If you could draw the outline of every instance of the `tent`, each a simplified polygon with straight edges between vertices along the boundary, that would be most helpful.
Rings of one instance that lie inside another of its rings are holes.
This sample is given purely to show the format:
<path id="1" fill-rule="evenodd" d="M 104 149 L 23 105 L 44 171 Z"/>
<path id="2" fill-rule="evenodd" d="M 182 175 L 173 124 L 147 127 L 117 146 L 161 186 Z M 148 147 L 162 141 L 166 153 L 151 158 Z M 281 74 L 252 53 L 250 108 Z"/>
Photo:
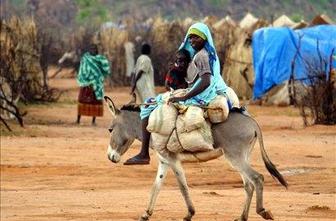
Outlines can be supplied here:
<path id="1" fill-rule="evenodd" d="M 207 16 L 201 21 L 204 23 L 208 25 L 209 26 L 213 26 L 217 21 L 218 23 L 218 17 L 216 16 L 214 16 L 210 15 L 212 16 Z"/>
<path id="2" fill-rule="evenodd" d="M 254 32 L 252 39 L 253 64 L 255 75 L 255 82 L 253 90 L 253 95 L 254 99 L 259 99 L 274 86 L 284 83 L 291 78 L 291 73 L 293 73 L 293 79 L 303 81 L 308 79 L 308 65 L 319 63 L 318 65 L 322 65 L 325 73 L 328 74 L 330 70 L 330 64 L 334 68 L 336 68 L 336 60 L 331 58 L 332 54 L 336 55 L 336 25 L 321 25 L 297 30 L 293 30 L 287 27 L 279 28 L 261 28 Z M 292 62 L 293 60 L 294 68 L 292 72 Z"/>
<path id="3" fill-rule="evenodd" d="M 247 13 L 241 21 L 240 20 L 239 26 L 244 29 L 248 29 L 256 23 L 258 22 L 258 19 L 250 13 Z"/>
<path id="4" fill-rule="evenodd" d="M 303 20 L 299 21 L 301 22 L 296 23 L 296 25 L 292 26 L 292 29 L 300 29 L 304 28 L 308 26 L 308 23 Z"/>
<path id="5" fill-rule="evenodd" d="M 232 26 L 236 26 L 236 24 L 234 20 L 229 16 L 225 16 L 227 17 L 223 18 L 215 23 L 214 23 L 212 27 L 215 29 L 218 29 L 223 26 L 227 24 L 231 25 Z"/>
<path id="6" fill-rule="evenodd" d="M 320 15 L 315 16 L 310 23 L 310 27 L 311 26 L 326 24 L 335 24 L 328 16 L 324 14 L 320 14 Z"/>
<path id="7" fill-rule="evenodd" d="M 282 15 L 273 22 L 273 26 L 276 27 L 292 27 L 296 25 L 298 23 L 296 23 L 290 19 L 290 18 L 285 15 Z"/>
<path id="8" fill-rule="evenodd" d="M 228 26 L 222 29 L 224 31 L 220 32 L 215 28 L 215 34 L 220 33 L 218 36 L 224 36 L 224 34 L 231 34 L 225 39 L 226 43 L 221 44 L 225 46 L 225 53 L 220 53 L 223 47 L 219 47 L 216 45 L 219 55 L 222 55 L 223 61 L 223 66 L 222 75 L 226 82 L 237 94 L 239 98 L 246 99 L 250 99 L 252 96 L 252 90 L 254 82 L 254 74 L 252 64 L 252 49 L 251 45 L 252 33 L 256 30 L 262 27 L 265 27 L 269 25 L 265 20 L 259 19 L 247 29 L 234 26 Z M 219 37 L 220 41 L 225 38 Z M 215 43 L 219 42 L 217 39 Z"/>

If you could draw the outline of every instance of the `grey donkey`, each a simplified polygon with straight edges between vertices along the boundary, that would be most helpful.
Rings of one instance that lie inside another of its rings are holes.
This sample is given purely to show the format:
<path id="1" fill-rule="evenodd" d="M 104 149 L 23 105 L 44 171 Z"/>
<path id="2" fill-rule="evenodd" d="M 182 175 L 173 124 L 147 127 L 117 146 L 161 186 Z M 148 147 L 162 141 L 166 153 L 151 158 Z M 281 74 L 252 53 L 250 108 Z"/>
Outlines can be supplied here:
<path id="1" fill-rule="evenodd" d="M 159 160 L 157 174 L 151 192 L 149 205 L 139 220 L 142 221 L 148 221 L 153 212 L 155 203 L 162 184 L 169 168 L 173 170 L 178 182 L 180 190 L 182 194 L 188 209 L 187 214 L 183 220 L 190 221 L 195 214 L 195 210 L 189 194 L 188 187 L 183 167 L 181 162 L 190 161 L 199 162 L 214 159 L 224 155 L 226 160 L 239 172 L 243 180 L 246 199 L 242 213 L 236 221 L 247 221 L 250 206 L 254 190 L 256 190 L 256 212 L 265 219 L 273 219 L 272 213 L 263 207 L 263 176 L 254 170 L 249 163 L 250 154 L 257 139 L 258 139 L 262 158 L 267 169 L 271 175 L 287 188 L 288 184 L 268 157 L 264 147 L 262 135 L 260 127 L 254 119 L 250 117 L 237 112 L 231 112 L 226 122 L 212 125 L 212 131 L 214 139 L 214 150 L 209 152 L 196 153 L 182 153 L 178 154 L 170 152 L 165 148 L 152 147 L 157 153 Z M 135 139 L 141 140 L 141 122 L 139 114 L 139 107 L 127 105 L 118 110 L 113 102 L 109 97 L 105 96 L 104 98 L 111 113 L 113 118 L 112 123 L 109 129 L 111 136 L 107 152 L 109 160 L 114 163 L 118 163 L 123 155 L 128 149 Z"/>

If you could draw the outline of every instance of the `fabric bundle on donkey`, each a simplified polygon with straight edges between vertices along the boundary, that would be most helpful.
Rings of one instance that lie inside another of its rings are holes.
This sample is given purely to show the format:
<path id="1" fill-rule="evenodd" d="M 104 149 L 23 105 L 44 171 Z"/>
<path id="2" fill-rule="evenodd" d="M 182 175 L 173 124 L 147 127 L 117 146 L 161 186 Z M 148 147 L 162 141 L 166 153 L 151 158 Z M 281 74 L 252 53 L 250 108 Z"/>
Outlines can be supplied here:
<path id="1" fill-rule="evenodd" d="M 149 123 L 147 127 L 147 130 L 152 133 L 154 145 L 162 149 L 167 148 L 170 152 L 179 153 L 184 151 L 193 152 L 200 152 L 213 150 L 213 143 L 214 143 L 211 131 L 211 123 L 217 123 L 225 121 L 229 113 L 229 109 L 226 98 L 223 96 L 219 96 L 206 108 L 207 112 L 206 115 L 203 108 L 196 106 L 190 106 L 167 104 L 165 103 L 161 105 L 154 109 L 149 118 Z M 168 92 L 163 95 L 163 101 L 166 102 L 172 93 Z M 177 94 L 183 94 L 184 90 L 178 90 L 174 92 L 174 97 Z M 204 118 L 209 115 L 210 122 Z"/>
<path id="2" fill-rule="evenodd" d="M 225 121 L 228 117 L 230 109 L 227 98 L 223 95 L 219 95 L 212 101 L 211 101 L 207 107 L 207 111 L 205 113 L 206 117 L 208 118 L 211 123 L 220 123 Z"/>

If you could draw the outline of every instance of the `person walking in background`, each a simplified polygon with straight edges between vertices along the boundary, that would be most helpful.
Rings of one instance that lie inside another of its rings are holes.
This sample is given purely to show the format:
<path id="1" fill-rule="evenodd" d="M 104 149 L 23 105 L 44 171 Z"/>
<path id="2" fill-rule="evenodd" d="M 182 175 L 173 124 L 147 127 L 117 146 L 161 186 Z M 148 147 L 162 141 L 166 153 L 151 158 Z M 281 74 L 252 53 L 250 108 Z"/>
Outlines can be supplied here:
<path id="1" fill-rule="evenodd" d="M 89 46 L 88 51 L 82 56 L 80 64 L 79 72 L 77 76 L 77 83 L 79 84 L 80 88 L 78 99 L 78 108 L 77 123 L 79 124 L 82 115 L 87 116 L 92 116 L 92 125 L 96 125 L 95 121 L 97 116 L 103 116 L 103 107 L 104 85 L 104 80 L 110 73 L 110 67 L 108 59 L 104 56 L 98 54 L 98 49 L 97 45 L 93 44 Z"/>
<path id="2" fill-rule="evenodd" d="M 151 52 L 151 48 L 149 44 L 144 43 L 142 46 L 141 50 L 141 54 L 138 58 L 136 62 L 134 73 L 132 74 L 131 83 L 131 93 L 132 95 L 135 91 L 137 96 L 140 100 L 140 103 L 143 103 L 146 99 L 151 97 L 155 97 L 154 76 L 154 72 L 151 60 L 149 56 Z"/>

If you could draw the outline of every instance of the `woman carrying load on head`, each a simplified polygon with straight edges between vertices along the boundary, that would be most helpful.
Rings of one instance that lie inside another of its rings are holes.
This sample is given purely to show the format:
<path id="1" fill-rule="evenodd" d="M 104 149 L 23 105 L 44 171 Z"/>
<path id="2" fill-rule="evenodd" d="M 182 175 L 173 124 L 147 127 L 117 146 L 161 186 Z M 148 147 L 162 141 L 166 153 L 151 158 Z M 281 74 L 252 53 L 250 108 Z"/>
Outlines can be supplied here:
<path id="1" fill-rule="evenodd" d="M 80 119 L 82 115 L 87 116 L 92 116 L 92 124 L 95 125 L 95 120 L 97 116 L 103 116 L 103 108 L 104 80 L 110 73 L 110 67 L 108 59 L 105 56 L 98 54 L 98 48 L 96 44 L 91 44 L 88 48 L 88 52 L 84 53 L 81 59 L 80 65 L 79 72 L 77 76 L 77 83 L 79 84 L 80 88 L 78 99 L 78 108 L 77 123 L 80 124 Z"/>
<path id="2" fill-rule="evenodd" d="M 229 87 L 225 83 L 220 74 L 220 64 L 209 28 L 204 23 L 196 23 L 189 28 L 184 40 L 179 49 L 184 49 L 188 51 L 192 58 L 192 59 L 188 66 L 186 79 L 189 87 L 188 92 L 183 96 L 169 98 L 168 102 L 176 102 L 187 105 L 193 105 L 202 106 L 207 105 L 219 94 L 224 94 Z M 142 145 L 140 153 L 134 157 L 129 159 L 125 164 L 129 165 L 132 164 L 145 164 L 145 162 L 149 162 L 148 145 Z M 152 110 L 144 108 L 141 111 L 141 119 L 147 119 L 148 124 L 148 117 Z M 143 135 L 150 132 L 146 132 L 146 128 L 143 124 Z M 156 102 L 159 102 L 160 96 L 156 97 Z"/>

